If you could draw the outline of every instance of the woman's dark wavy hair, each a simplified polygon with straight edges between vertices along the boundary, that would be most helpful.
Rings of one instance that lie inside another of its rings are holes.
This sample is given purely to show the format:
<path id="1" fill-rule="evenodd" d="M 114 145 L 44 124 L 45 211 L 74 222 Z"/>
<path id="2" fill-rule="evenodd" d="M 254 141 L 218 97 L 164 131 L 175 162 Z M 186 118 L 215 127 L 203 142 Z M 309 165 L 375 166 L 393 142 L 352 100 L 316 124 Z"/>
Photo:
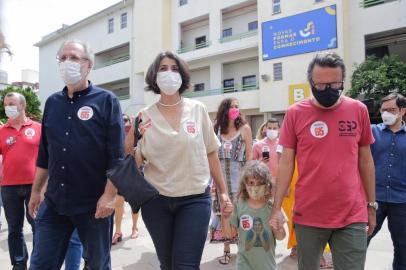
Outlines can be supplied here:
<path id="1" fill-rule="evenodd" d="M 222 134 L 227 134 L 228 132 L 228 125 L 229 123 L 228 112 L 231 106 L 231 104 L 233 100 L 238 100 L 235 98 L 227 98 L 223 100 L 219 106 L 215 120 L 214 128 L 216 135 L 218 132 L 220 128 L 221 135 Z M 234 122 L 234 125 L 237 130 L 246 123 L 245 119 L 242 117 L 241 112 L 239 116 Z"/>
<path id="2" fill-rule="evenodd" d="M 144 89 L 148 91 L 152 91 L 156 94 L 160 94 L 160 90 L 156 82 L 157 74 L 159 71 L 160 64 L 162 59 L 166 57 L 174 60 L 179 68 L 179 73 L 182 79 L 182 84 L 179 89 L 179 93 L 181 94 L 190 87 L 190 72 L 188 66 L 185 61 L 184 61 L 175 54 L 169 51 L 165 51 L 158 54 L 153 62 L 149 67 L 147 72 L 145 81 L 147 85 Z"/>

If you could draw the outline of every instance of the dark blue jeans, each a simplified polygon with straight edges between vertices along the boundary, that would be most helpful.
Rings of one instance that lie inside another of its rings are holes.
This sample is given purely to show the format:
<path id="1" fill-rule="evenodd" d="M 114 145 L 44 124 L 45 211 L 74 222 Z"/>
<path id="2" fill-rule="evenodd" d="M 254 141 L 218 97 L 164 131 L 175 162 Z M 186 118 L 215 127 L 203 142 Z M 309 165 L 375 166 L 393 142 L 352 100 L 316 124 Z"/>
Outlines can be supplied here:
<path id="1" fill-rule="evenodd" d="M 73 231 L 76 228 L 83 246 L 88 268 L 92 270 L 111 270 L 111 261 L 110 254 L 112 234 L 112 218 L 95 219 L 94 213 L 89 213 L 72 216 L 65 216 L 58 213 L 44 201 L 41 203 L 39 211 L 35 220 L 36 229 L 35 238 L 35 244 L 31 258 L 30 270 L 49 270 L 60 269 L 63 263 L 65 256 Z"/>
<path id="2" fill-rule="evenodd" d="M 205 193 L 197 195 L 193 195 L 181 197 L 168 197 L 160 195 L 158 198 L 154 199 L 143 206 L 141 211 L 144 222 L 152 238 L 162 270 L 192 270 L 200 269 L 200 263 L 206 238 L 207 238 L 208 228 L 211 210 L 211 199 L 208 188 Z"/>
<path id="3" fill-rule="evenodd" d="M 376 215 L 377 225 L 372 235 L 368 239 L 368 244 L 371 239 L 379 232 L 386 217 L 388 220 L 388 228 L 390 232 L 394 248 L 393 270 L 406 270 L 406 203 L 392 203 L 382 202 L 378 201 L 379 205 Z"/>
<path id="4" fill-rule="evenodd" d="M 30 198 L 32 185 L 15 185 L 11 186 L 2 186 L 1 193 L 5 215 L 8 225 L 8 242 L 10 259 L 13 266 L 18 269 L 20 264 L 22 270 L 26 266 L 28 258 L 28 254 L 23 232 L 24 220 L 24 216 L 26 216 L 27 220 L 31 226 L 33 233 L 35 232 L 34 222 L 28 212 L 28 205 Z"/>

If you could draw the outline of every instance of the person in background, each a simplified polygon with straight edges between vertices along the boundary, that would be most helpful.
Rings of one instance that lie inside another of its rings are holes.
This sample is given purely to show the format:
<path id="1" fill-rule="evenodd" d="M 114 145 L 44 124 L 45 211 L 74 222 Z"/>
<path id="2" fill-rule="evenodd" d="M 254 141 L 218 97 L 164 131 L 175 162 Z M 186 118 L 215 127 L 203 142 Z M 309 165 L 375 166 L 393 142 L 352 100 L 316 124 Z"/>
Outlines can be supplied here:
<path id="1" fill-rule="evenodd" d="M 381 100 L 381 106 L 380 110 L 383 123 L 371 126 L 375 141 L 371 148 L 375 166 L 377 201 L 379 206 L 377 212 L 377 226 L 372 234 L 368 239 L 368 243 L 380 230 L 385 219 L 387 218 L 388 227 L 392 240 L 394 248 L 394 257 L 392 266 L 394 270 L 402 270 L 406 269 L 406 127 L 405 123 L 402 119 L 406 113 L 406 101 L 405 97 L 395 92 L 388 95 Z"/>
<path id="2" fill-rule="evenodd" d="M 259 141 L 260 141 L 266 137 L 266 127 L 267 121 L 265 121 L 258 129 L 256 135 L 256 136 L 253 141 L 253 143 L 255 143 Z"/>
<path id="3" fill-rule="evenodd" d="M 252 155 L 253 159 L 263 161 L 268 167 L 272 175 L 272 183 L 274 187 L 278 171 L 278 156 L 276 150 L 278 145 L 279 129 L 280 127 L 278 119 L 272 118 L 266 121 L 265 129 L 266 137 L 261 140 L 254 143 L 252 150 L 253 151 Z"/>
<path id="4" fill-rule="evenodd" d="M 122 241 L 123 234 L 121 228 L 122 221 L 124 213 L 124 199 L 123 197 L 118 195 L 116 199 L 114 219 L 115 219 L 115 232 L 112 239 L 112 245 L 114 245 Z M 137 238 L 139 233 L 137 225 L 139 215 L 137 214 L 139 213 L 132 213 L 132 228 L 131 239 L 133 239 Z M 132 123 L 131 119 L 128 115 L 124 114 L 122 116 L 124 124 L 124 126 L 126 134 L 128 134 L 129 130 L 131 129 Z M 129 154 L 126 151 L 125 154 Z"/>
<path id="5" fill-rule="evenodd" d="M 160 195 L 146 203 L 141 208 L 142 217 L 154 244 L 162 270 L 199 270 L 204 246 L 207 235 L 211 209 L 210 182 L 211 174 L 219 191 L 221 204 L 225 207 L 231 205 L 222 175 L 217 152 L 219 144 L 213 129 L 206 107 L 199 101 L 182 97 L 181 94 L 190 87 L 190 74 L 187 64 L 176 55 L 170 52 L 163 52 L 158 54 L 148 69 L 146 77 L 147 90 L 152 91 L 159 96 L 159 100 L 141 111 L 139 117 L 142 121 L 139 128 L 142 137 L 138 142 L 136 150 L 137 165 L 145 164 L 144 173 L 147 180 L 159 191 Z M 126 147 L 131 148 L 134 141 L 134 125 L 126 137 Z"/>
<path id="6" fill-rule="evenodd" d="M 218 150 L 218 154 L 221 164 L 222 173 L 227 185 L 230 199 L 234 201 L 237 197 L 241 169 L 246 161 L 252 160 L 252 134 L 251 129 L 242 116 L 239 109 L 239 101 L 234 98 L 226 98 L 220 104 L 216 116 L 214 130 L 221 144 Z M 214 214 L 211 226 L 211 242 L 224 242 L 224 251 L 223 256 L 218 260 L 222 264 L 230 264 L 230 243 L 236 243 L 237 238 L 229 239 L 224 237 L 221 232 L 221 223 L 220 216 L 221 212 L 217 200 L 213 201 L 213 210 Z M 219 198 L 217 193 L 215 198 Z"/>
<path id="7" fill-rule="evenodd" d="M 283 240 L 286 234 L 283 227 L 275 227 L 270 221 L 272 211 L 271 194 L 272 187 L 271 178 L 271 174 L 267 166 L 260 161 L 255 160 L 247 162 L 242 171 L 238 197 L 234 207 L 232 216 L 226 214 L 222 216 L 222 227 L 225 235 L 229 238 L 239 235 L 238 252 L 238 270 L 256 270 L 263 269 L 276 270 L 275 252 L 276 240 Z"/>
<path id="8" fill-rule="evenodd" d="M 14 270 L 27 269 L 28 253 L 23 233 L 24 215 L 30 225 L 35 238 L 35 229 L 34 222 L 28 211 L 28 205 L 31 194 L 31 189 L 36 169 L 35 163 L 37 158 L 41 134 L 41 124 L 31 120 L 26 115 L 26 99 L 22 94 L 15 92 L 10 92 L 5 95 L 3 100 L 5 112 L 8 119 L 7 123 L 0 128 L 0 153 L 3 157 L 3 178 L 1 182 L 1 195 L 3 202 L 5 215 L 8 225 L 8 244 L 10 259 Z"/>

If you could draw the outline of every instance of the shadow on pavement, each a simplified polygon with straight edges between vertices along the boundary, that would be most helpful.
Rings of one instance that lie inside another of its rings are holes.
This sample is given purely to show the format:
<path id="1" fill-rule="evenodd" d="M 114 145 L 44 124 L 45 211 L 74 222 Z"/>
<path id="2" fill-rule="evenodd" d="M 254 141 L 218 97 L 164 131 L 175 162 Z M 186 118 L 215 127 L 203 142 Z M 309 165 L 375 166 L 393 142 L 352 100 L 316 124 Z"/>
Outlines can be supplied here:
<path id="1" fill-rule="evenodd" d="M 151 252 L 145 252 L 143 253 L 142 253 L 141 257 L 136 263 L 123 266 L 122 269 L 125 270 L 159 270 L 159 263 L 156 254 Z"/>
<path id="2" fill-rule="evenodd" d="M 206 261 L 206 262 L 201 264 L 201 270 L 211 270 L 215 269 L 224 270 L 232 269 L 234 270 L 236 269 L 236 265 L 237 255 L 235 254 L 231 254 L 231 260 L 229 264 L 225 265 L 219 263 L 220 256 L 210 261 Z"/>

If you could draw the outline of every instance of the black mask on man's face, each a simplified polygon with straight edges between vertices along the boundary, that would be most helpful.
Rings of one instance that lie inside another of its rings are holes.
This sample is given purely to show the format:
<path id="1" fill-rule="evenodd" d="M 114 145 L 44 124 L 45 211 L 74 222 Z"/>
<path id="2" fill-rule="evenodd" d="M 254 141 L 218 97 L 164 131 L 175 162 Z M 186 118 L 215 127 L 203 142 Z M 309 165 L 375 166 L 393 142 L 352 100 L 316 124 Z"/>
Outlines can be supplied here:
<path id="1" fill-rule="evenodd" d="M 337 101 L 338 100 L 343 89 L 342 88 L 338 89 L 331 88 L 331 86 L 326 87 L 324 90 L 318 90 L 313 86 L 311 87 L 312 93 L 313 95 L 318 102 L 323 106 L 328 108 L 329 107 L 333 106 Z"/>

